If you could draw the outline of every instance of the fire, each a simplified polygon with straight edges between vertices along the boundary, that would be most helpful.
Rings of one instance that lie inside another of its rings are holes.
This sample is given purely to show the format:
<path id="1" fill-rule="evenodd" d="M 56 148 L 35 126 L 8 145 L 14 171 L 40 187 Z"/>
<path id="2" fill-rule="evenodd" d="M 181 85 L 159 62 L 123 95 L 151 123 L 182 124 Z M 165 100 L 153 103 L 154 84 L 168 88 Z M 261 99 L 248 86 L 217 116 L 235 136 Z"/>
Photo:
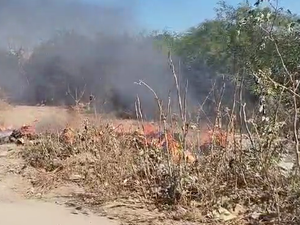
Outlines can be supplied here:
<path id="1" fill-rule="evenodd" d="M 204 147 L 213 144 L 213 143 L 218 146 L 224 148 L 226 148 L 228 144 L 228 136 L 227 132 L 226 132 L 221 129 L 217 127 L 213 130 L 212 129 L 205 132 L 203 136 L 204 136 L 203 140 L 202 141 L 202 145 L 200 146 Z"/>
<path id="2" fill-rule="evenodd" d="M 33 137 L 36 133 L 35 127 L 31 125 L 24 125 L 18 130 L 21 134 L 21 136 L 29 138 L 33 138 Z"/>
<path id="3" fill-rule="evenodd" d="M 195 156 L 189 151 L 187 151 L 183 152 L 181 145 L 178 140 L 176 140 L 170 131 L 166 131 L 166 133 L 159 132 L 158 128 L 151 124 L 145 124 L 143 127 L 143 134 L 145 137 L 145 145 L 149 146 L 153 146 L 161 149 L 168 150 L 169 153 L 175 163 L 179 163 L 183 157 L 184 155 L 186 160 L 186 161 L 190 163 L 194 163 L 196 160 Z"/>

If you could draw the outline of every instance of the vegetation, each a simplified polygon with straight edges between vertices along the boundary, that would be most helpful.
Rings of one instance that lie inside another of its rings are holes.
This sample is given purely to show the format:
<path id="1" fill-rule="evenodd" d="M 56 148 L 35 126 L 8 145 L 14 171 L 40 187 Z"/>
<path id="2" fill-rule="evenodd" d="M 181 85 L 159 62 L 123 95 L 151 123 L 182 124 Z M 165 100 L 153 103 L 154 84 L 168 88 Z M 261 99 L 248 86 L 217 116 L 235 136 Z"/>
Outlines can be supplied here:
<path id="1" fill-rule="evenodd" d="M 212 123 L 212 141 L 206 154 L 201 154 L 203 150 L 196 141 L 189 143 L 189 135 L 201 136 L 201 129 L 191 130 L 187 113 L 186 96 L 180 82 L 177 82 L 179 68 L 175 68 L 171 56 L 168 61 L 177 91 L 177 97 L 179 117 L 177 122 L 173 122 L 170 108 L 160 102 L 160 96 L 145 83 L 140 82 L 157 101 L 160 118 L 159 124 L 160 130 L 166 137 L 170 132 L 175 137 L 174 127 L 180 128 L 180 137 L 175 148 L 184 155 L 189 150 L 200 157 L 197 161 L 190 165 L 183 156 L 179 163 L 172 160 L 170 150 L 172 142 L 167 141 L 165 147 L 141 144 L 146 135 L 119 133 L 105 125 L 94 127 L 86 123 L 83 129 L 71 133 L 71 143 L 60 140 L 63 135 L 42 135 L 36 145 L 27 145 L 23 155 L 27 162 L 34 167 L 43 169 L 56 179 L 63 180 L 69 179 L 72 173 L 79 174 L 80 182 L 93 197 L 85 197 L 89 202 L 96 203 L 131 196 L 164 209 L 174 209 L 180 206 L 186 209 L 176 218 L 201 222 L 232 222 L 238 224 L 299 224 L 300 194 L 300 180 L 299 121 L 299 61 L 300 53 L 298 16 L 269 1 L 266 8 L 260 7 L 261 1 L 257 1 L 254 6 L 243 4 L 235 8 L 222 2 L 217 9 L 215 19 L 206 21 L 182 34 L 154 34 L 149 37 L 140 37 L 144 40 L 154 40 L 157 48 L 164 53 L 170 51 L 181 59 L 180 71 L 189 82 L 202 111 L 206 111 L 205 105 L 215 112 L 215 119 Z M 295 162 L 293 170 L 285 173 L 278 164 L 286 154 L 292 155 Z M 143 119 L 138 100 L 135 105 L 141 124 Z M 218 141 L 223 134 L 229 142 L 223 145 Z M 58 82 L 55 77 L 49 76 L 48 82 L 54 84 Z M 219 133 L 215 125 L 222 125 L 223 132 Z M 37 62 L 39 58 L 33 56 L 31 63 Z M 82 84 L 78 78 L 76 85 Z"/>

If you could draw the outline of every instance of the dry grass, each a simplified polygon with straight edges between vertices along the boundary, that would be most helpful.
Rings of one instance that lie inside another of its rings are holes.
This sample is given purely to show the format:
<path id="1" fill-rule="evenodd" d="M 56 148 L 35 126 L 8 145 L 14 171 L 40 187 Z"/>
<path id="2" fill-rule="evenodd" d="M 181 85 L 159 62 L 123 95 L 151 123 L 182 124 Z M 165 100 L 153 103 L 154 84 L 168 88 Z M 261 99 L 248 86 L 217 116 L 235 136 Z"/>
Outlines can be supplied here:
<path id="1" fill-rule="evenodd" d="M 231 215 L 230 224 L 236 224 L 299 224 L 298 211 L 300 207 L 300 198 L 299 184 L 296 179 L 282 175 L 275 164 L 267 169 L 261 167 L 250 148 L 244 148 L 238 145 L 225 146 L 220 142 L 216 143 L 213 151 L 198 158 L 197 162 L 190 164 L 183 160 L 179 163 L 172 160 L 172 154 L 167 154 L 164 147 L 151 144 L 145 144 L 145 136 L 139 132 L 134 132 L 138 127 L 138 121 L 123 121 L 123 127 L 117 125 L 121 122 L 114 120 L 114 124 L 105 122 L 95 125 L 84 123 L 81 128 L 69 128 L 61 133 L 50 133 L 42 134 L 35 144 L 27 145 L 23 153 L 24 158 L 29 165 L 42 171 L 35 184 L 48 190 L 59 182 L 74 182 L 85 188 L 86 194 L 83 199 L 90 204 L 97 204 L 118 199 L 126 199 L 130 197 L 148 204 L 154 204 L 157 208 L 167 210 L 171 218 L 195 221 L 199 222 L 226 221 Z M 199 142 L 190 140 L 189 149 L 192 153 L 198 150 Z M 193 136 L 202 136 L 205 144 L 211 135 L 206 132 L 202 135 L 194 130 Z M 169 210 L 178 208 L 178 206 L 183 207 L 183 211 L 175 216 Z M 293 185 L 286 185 L 291 183 L 293 179 Z M 225 214 L 219 211 L 225 210 Z"/>
<path id="2" fill-rule="evenodd" d="M 115 133 L 111 127 L 104 127 L 98 130 L 93 127 L 86 127 L 80 130 L 66 129 L 60 134 L 56 134 L 50 133 L 41 135 L 38 144 L 30 145 L 24 153 L 25 158 L 34 168 L 42 169 L 46 172 L 55 173 L 57 179 L 68 180 L 73 180 L 74 177 L 78 178 L 88 190 L 88 192 L 96 192 L 105 199 L 111 196 L 116 196 L 120 194 L 119 186 L 122 186 L 124 181 L 128 176 L 127 172 L 130 171 L 133 164 L 134 156 L 136 152 L 131 146 L 131 139 L 126 135 L 122 136 Z"/>
<path id="3" fill-rule="evenodd" d="M 110 201 L 131 198 L 145 205 L 152 206 L 166 213 L 164 218 L 219 224 L 299 224 L 300 194 L 300 183 L 299 176 L 283 174 L 276 163 L 269 163 L 273 160 L 272 151 L 275 155 L 283 149 L 269 149 L 264 153 L 252 148 L 250 144 L 244 144 L 243 136 L 230 134 L 220 130 L 208 131 L 205 126 L 200 126 L 189 131 L 185 139 L 186 148 L 197 160 L 188 161 L 184 160 L 182 139 L 176 137 L 180 131 L 179 124 L 171 124 L 165 131 L 167 135 L 162 135 L 162 139 L 157 137 L 159 124 L 155 123 L 150 125 L 136 120 L 123 120 L 98 116 L 96 120 L 66 109 L 43 107 L 33 107 L 19 106 L 2 111 L 3 125 L 20 126 L 24 124 L 32 124 L 35 120 L 39 135 L 35 142 L 27 143 L 22 155 L 27 164 L 35 168 L 37 172 L 33 184 L 44 191 L 48 191 L 62 183 L 75 183 L 85 189 L 85 194 L 79 197 L 87 203 L 93 205 L 103 204 Z"/>

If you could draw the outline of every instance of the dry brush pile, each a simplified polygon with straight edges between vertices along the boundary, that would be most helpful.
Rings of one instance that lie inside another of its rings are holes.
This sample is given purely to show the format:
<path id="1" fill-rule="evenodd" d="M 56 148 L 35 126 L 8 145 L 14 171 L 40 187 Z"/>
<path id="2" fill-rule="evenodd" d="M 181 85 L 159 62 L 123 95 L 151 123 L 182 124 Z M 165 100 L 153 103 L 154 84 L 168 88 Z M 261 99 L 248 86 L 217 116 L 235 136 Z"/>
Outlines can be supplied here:
<path id="1" fill-rule="evenodd" d="M 262 224 L 281 224 L 287 222 L 294 224 L 299 223 L 298 212 L 300 204 L 299 195 L 299 184 L 296 179 L 289 176 L 284 176 L 276 164 L 265 165 L 258 158 L 258 153 L 242 144 L 234 137 L 230 138 L 227 132 L 216 129 L 205 135 L 209 137 L 200 144 L 193 140 L 186 141 L 184 148 L 180 135 L 169 129 L 160 131 L 159 127 L 143 123 L 140 128 L 134 132 L 127 132 L 106 124 L 94 126 L 85 121 L 81 129 L 66 128 L 59 134 L 41 134 L 36 141 L 26 144 L 23 156 L 27 163 L 41 171 L 42 177 L 34 183 L 48 189 L 55 186 L 59 182 L 75 182 L 85 188 L 86 192 L 84 199 L 87 203 L 97 204 L 113 200 L 131 197 L 155 205 L 160 208 L 169 209 L 180 205 L 186 209 L 179 219 L 202 221 L 229 221 L 238 224 L 252 224 L 256 221 Z M 293 185 L 286 185 L 291 183 L 293 179 Z M 197 133 L 196 129 L 192 132 Z"/>

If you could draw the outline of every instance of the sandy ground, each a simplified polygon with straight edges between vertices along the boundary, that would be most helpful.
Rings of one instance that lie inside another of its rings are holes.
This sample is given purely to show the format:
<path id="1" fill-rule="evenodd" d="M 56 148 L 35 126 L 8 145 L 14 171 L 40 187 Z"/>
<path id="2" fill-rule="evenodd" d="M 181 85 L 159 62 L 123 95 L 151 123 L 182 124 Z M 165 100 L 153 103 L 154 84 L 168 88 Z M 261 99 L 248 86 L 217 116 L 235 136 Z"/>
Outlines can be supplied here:
<path id="1" fill-rule="evenodd" d="M 71 118 L 70 115 L 66 109 L 55 107 L 44 107 L 38 106 L 34 107 L 26 106 L 10 106 L 4 109 L 0 109 L 0 125 L 5 126 L 19 127 L 25 124 L 30 125 L 35 124 L 38 129 L 51 129 L 55 128 L 59 129 L 63 127 L 68 123 L 69 123 Z"/>
<path id="2" fill-rule="evenodd" d="M 38 106 L 9 106 L 3 110 L 0 105 L 0 126 L 5 127 L 9 127 L 18 128 L 24 125 L 35 125 L 37 132 L 43 131 L 56 130 L 60 130 L 66 127 L 66 126 L 70 126 L 74 128 L 83 125 L 83 121 L 88 118 L 90 122 L 95 123 L 109 123 L 119 129 L 123 129 L 129 131 L 134 131 L 139 123 L 134 120 L 129 120 L 117 119 L 112 116 L 108 115 L 97 115 L 96 119 L 93 114 L 86 116 L 88 115 L 83 116 L 73 112 L 65 108 L 60 107 Z"/>
<path id="3" fill-rule="evenodd" d="M 60 204 L 51 200 L 31 199 L 25 198 L 27 192 L 32 188 L 29 182 L 21 176 L 18 172 L 22 163 L 19 159 L 13 156 L 14 151 L 17 151 L 16 147 L 12 145 L 1 145 L 0 148 L 0 224 L 11 225 L 38 225 L 42 224 L 47 225 L 88 225 L 86 224 L 94 225 L 116 225 L 120 223 L 110 220 L 110 219 L 98 216 L 92 213 L 87 210 L 83 211 L 79 211 L 72 207 L 67 208 L 64 204 Z"/>
<path id="4" fill-rule="evenodd" d="M 5 203 L 0 201 L 0 220 L 1 224 L 14 225 L 24 225 L 28 224 L 33 225 L 38 225 L 42 224 L 47 225 L 88 225 L 86 224 L 95 225 L 111 225 L 118 224 L 117 222 L 113 222 L 107 219 L 91 215 L 90 216 L 80 215 L 73 215 L 67 210 L 54 204 L 38 202 L 30 201 L 17 201 L 19 202 Z"/>

